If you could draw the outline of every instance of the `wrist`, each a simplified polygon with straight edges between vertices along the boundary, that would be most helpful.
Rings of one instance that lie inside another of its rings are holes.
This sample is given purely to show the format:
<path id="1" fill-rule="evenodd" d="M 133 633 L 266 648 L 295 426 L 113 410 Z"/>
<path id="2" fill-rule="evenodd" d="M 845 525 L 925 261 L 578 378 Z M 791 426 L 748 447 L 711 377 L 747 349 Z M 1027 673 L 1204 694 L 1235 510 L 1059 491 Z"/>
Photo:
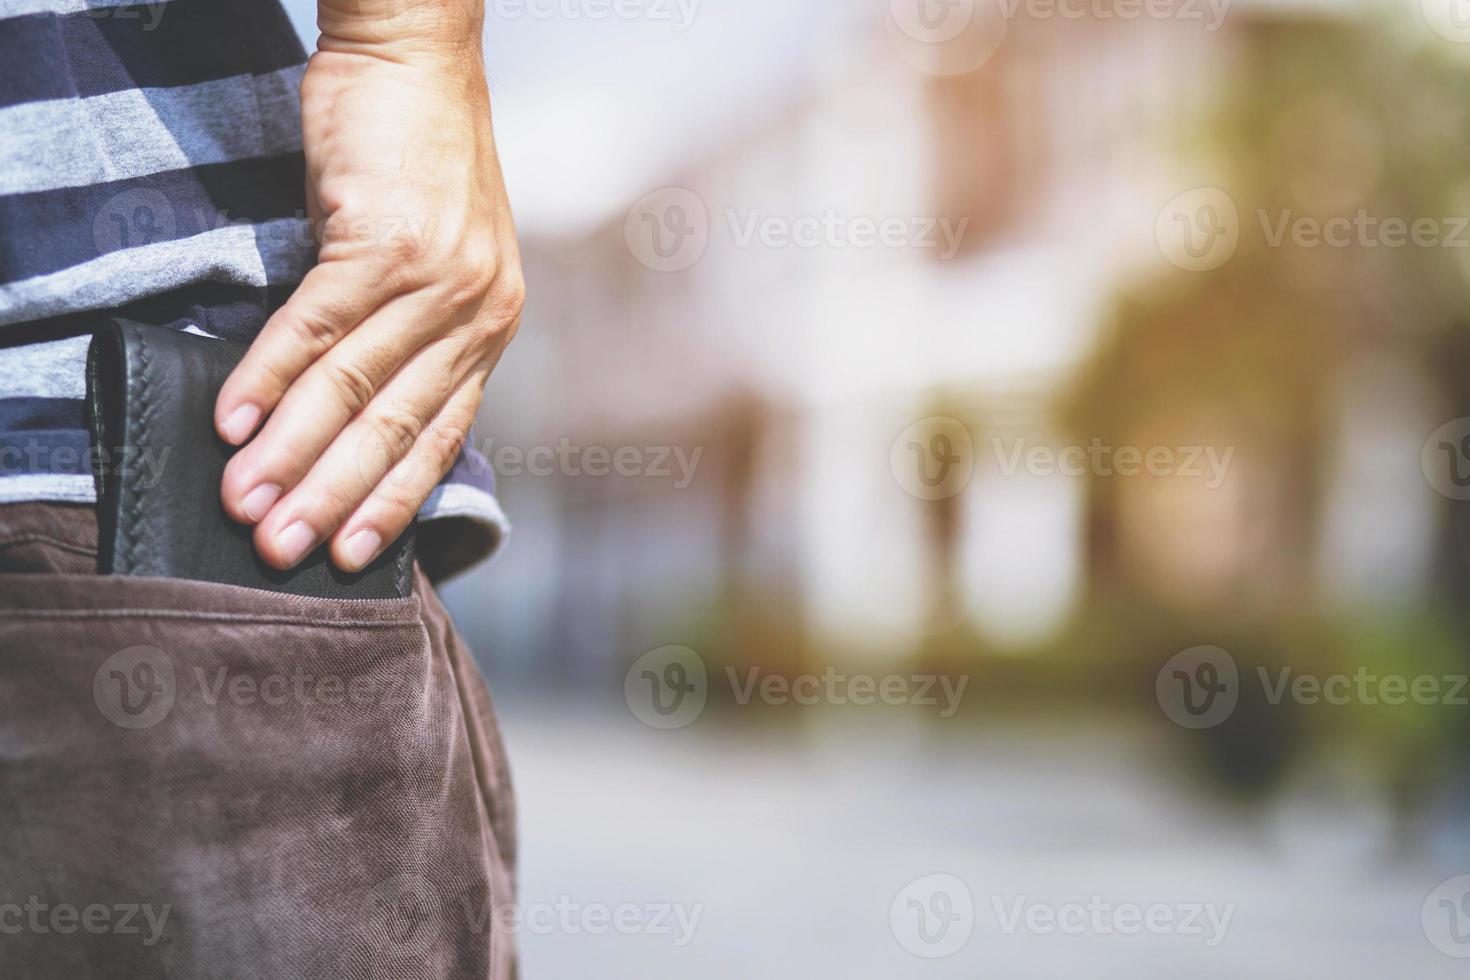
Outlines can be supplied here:
<path id="1" fill-rule="evenodd" d="M 483 0 L 318 0 L 319 50 L 373 55 L 397 61 L 421 61 L 427 59 L 459 59 L 472 53 L 477 61 L 481 51 L 484 16 Z"/>

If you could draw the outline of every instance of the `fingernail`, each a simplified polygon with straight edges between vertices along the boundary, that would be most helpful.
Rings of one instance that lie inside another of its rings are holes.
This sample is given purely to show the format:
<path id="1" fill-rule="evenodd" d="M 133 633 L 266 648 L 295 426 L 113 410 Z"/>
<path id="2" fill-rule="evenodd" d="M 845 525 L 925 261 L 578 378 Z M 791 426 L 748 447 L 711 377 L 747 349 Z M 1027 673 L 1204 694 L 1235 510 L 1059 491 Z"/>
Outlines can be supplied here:
<path id="1" fill-rule="evenodd" d="M 277 535 L 276 542 L 284 562 L 293 566 L 301 560 L 315 543 L 316 537 L 313 531 L 303 522 L 297 521 L 286 528 Z"/>
<path id="2" fill-rule="evenodd" d="M 344 549 L 346 561 L 353 571 L 359 570 L 365 566 L 377 555 L 382 543 L 381 536 L 373 529 L 363 529 L 347 539 Z"/>
<path id="3" fill-rule="evenodd" d="M 254 430 L 260 418 L 260 411 L 258 407 L 252 404 L 243 404 L 235 409 L 228 415 L 223 424 L 223 434 L 227 441 L 237 445 L 244 442 Z"/>
<path id="4" fill-rule="evenodd" d="M 258 522 L 264 518 L 281 494 L 281 489 L 278 485 L 270 484 L 263 484 L 256 487 L 245 496 L 241 503 L 241 508 L 252 522 Z"/>

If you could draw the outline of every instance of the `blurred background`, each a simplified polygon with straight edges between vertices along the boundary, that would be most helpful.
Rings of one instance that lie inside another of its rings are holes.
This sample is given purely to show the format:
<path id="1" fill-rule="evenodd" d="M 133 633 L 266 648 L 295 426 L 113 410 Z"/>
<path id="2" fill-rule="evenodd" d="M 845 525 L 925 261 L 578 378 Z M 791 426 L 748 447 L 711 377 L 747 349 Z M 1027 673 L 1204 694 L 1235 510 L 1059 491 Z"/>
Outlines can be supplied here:
<path id="1" fill-rule="evenodd" d="M 521 333 L 492 381 L 476 439 L 494 465 L 514 533 L 499 558 L 443 590 L 495 693 L 519 785 L 524 974 L 533 977 L 1140 977 L 1462 977 L 1470 950 L 1470 616 L 1470 3 L 1445 0 L 1382 5 L 1306 0 L 490 0 L 487 56 L 501 152 L 522 235 L 531 298 Z M 315 4 L 288 2 L 309 46 Z"/>

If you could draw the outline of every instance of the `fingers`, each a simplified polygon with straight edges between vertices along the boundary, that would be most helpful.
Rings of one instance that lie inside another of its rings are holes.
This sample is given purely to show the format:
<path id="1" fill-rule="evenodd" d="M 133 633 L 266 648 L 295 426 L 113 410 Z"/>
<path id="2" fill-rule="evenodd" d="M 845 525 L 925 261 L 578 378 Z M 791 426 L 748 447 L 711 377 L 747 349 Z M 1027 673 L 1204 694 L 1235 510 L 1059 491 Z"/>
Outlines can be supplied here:
<path id="1" fill-rule="evenodd" d="M 382 261 L 355 259 L 347 261 L 325 262 L 312 268 L 288 301 L 269 320 L 221 389 L 215 405 L 215 426 L 222 439 L 234 445 L 243 444 L 303 372 L 393 295 L 390 270 Z"/>
<path id="2" fill-rule="evenodd" d="M 451 345 L 441 343 L 424 348 L 408 360 L 368 405 L 330 438 L 328 447 L 307 459 L 308 473 L 277 502 L 257 525 L 254 536 L 257 550 L 270 565 L 283 569 L 292 567 L 339 528 L 398 462 L 408 455 L 430 421 L 436 417 L 451 394 L 453 380 L 464 376 L 453 365 L 455 353 Z"/>
<path id="3" fill-rule="evenodd" d="M 469 432 L 481 400 L 488 371 L 476 372 L 452 394 L 439 414 L 428 425 L 405 457 L 391 469 L 333 537 L 331 547 L 332 561 L 346 571 L 357 571 L 369 564 L 408 527 L 429 494 L 453 465 Z"/>
<path id="4" fill-rule="evenodd" d="M 259 434 L 228 462 L 220 494 L 227 514 L 240 523 L 260 522 L 282 494 L 296 486 L 355 414 L 368 405 L 398 367 L 408 361 L 429 336 L 432 310 L 424 297 L 414 296 L 393 299 L 323 354 L 291 384 Z M 443 388 L 442 376 L 432 385 Z"/>

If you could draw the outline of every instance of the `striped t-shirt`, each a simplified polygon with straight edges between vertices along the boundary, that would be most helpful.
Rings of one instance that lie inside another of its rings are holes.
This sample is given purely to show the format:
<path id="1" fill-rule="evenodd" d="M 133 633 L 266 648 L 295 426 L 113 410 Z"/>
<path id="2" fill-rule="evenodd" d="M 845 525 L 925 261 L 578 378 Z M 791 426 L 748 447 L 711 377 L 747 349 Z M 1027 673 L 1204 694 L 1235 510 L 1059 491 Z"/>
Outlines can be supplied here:
<path id="1" fill-rule="evenodd" d="M 89 502 L 95 499 L 84 398 L 87 333 L 100 311 L 238 341 L 251 340 L 316 259 L 307 218 L 298 94 L 306 55 L 278 0 L 169 0 L 125 5 L 114 0 L 0 0 L 0 503 L 31 501 Z M 482 527 L 492 548 L 503 540 L 508 524 L 495 498 L 490 465 L 469 447 L 419 512 L 421 519 L 467 518 Z"/>

